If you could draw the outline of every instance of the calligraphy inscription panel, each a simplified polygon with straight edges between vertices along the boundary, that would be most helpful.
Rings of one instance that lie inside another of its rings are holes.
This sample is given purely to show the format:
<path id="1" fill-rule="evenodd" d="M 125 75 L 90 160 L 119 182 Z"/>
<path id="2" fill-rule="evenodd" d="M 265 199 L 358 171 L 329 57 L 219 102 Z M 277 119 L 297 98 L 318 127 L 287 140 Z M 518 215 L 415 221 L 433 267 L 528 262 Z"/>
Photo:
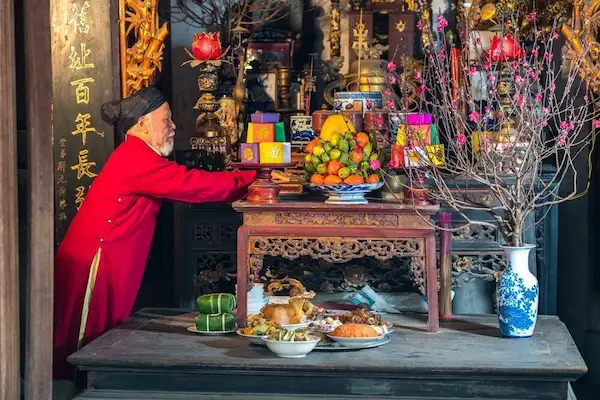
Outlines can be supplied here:
<path id="1" fill-rule="evenodd" d="M 101 114 L 101 105 L 113 99 L 113 85 L 111 47 L 110 2 L 95 0 L 51 0 L 52 22 L 53 118 L 55 174 L 55 243 L 57 247 L 65 234 L 70 222 L 80 207 L 89 189 L 90 184 L 100 171 L 114 146 L 113 128 L 102 121 Z"/>

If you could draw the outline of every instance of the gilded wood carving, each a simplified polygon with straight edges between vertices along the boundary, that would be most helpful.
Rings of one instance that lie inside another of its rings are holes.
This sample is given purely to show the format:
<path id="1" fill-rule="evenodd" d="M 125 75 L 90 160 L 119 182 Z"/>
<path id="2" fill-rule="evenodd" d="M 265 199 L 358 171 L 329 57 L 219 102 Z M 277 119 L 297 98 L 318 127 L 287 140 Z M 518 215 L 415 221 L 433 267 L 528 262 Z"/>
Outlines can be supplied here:
<path id="1" fill-rule="evenodd" d="M 164 47 L 164 41 L 168 34 L 167 23 L 163 23 L 159 28 L 158 0 L 119 0 L 119 34 L 121 81 L 121 94 L 123 98 L 134 92 L 149 86 L 157 70 L 161 72 Z"/>

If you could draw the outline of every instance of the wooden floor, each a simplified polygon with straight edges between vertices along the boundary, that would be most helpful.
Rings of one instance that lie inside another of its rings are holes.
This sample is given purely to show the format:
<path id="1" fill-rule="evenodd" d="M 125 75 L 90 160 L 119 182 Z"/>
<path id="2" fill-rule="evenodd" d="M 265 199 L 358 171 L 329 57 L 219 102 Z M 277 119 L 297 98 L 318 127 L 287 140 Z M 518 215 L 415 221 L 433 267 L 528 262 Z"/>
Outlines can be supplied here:
<path id="1" fill-rule="evenodd" d="M 379 399 L 436 398 L 471 399 L 478 398 L 501 399 L 567 399 L 568 384 L 587 372 L 587 368 L 564 324 L 555 317 L 540 317 L 533 337 L 529 339 L 504 339 L 500 337 L 495 316 L 460 317 L 443 323 L 438 333 L 425 333 L 424 327 L 425 316 L 388 317 L 395 326 L 391 343 L 376 349 L 342 352 L 313 352 L 303 359 L 294 360 L 278 358 L 266 348 L 249 345 L 246 340 L 237 336 L 205 336 L 189 333 L 184 329 L 193 324 L 193 314 L 183 314 L 179 311 L 157 312 L 144 309 L 140 316 L 126 325 L 111 331 L 70 357 L 72 363 L 89 372 L 89 390 L 79 398 L 140 398 L 189 399 L 193 398 L 252 399 L 284 398 L 289 399 L 349 399 L 360 398 Z"/>

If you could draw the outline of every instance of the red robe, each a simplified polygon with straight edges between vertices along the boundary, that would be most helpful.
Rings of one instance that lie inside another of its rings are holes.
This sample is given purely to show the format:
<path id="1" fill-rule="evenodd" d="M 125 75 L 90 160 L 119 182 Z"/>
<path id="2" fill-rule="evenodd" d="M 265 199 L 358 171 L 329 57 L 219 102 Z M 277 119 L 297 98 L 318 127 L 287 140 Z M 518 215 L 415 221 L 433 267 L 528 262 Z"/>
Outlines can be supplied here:
<path id="1" fill-rule="evenodd" d="M 160 156 L 139 138 L 129 137 L 127 141 L 120 145 L 111 155 L 89 189 L 86 197 L 60 245 L 55 258 L 54 345 L 54 379 L 74 379 L 74 370 L 65 359 L 81 345 L 89 342 L 123 321 L 130 315 L 142 280 L 160 207 L 163 199 L 196 203 L 233 201 L 245 196 L 247 186 L 255 180 L 255 172 L 207 172 L 187 168 Z M 89 304 L 86 323 L 80 328 L 85 303 Z M 90 278 L 91 263 L 97 260 L 99 255 L 95 277 Z M 90 297 L 84 302 L 89 280 L 94 284 Z M 80 331 L 85 333 L 80 341 Z"/>

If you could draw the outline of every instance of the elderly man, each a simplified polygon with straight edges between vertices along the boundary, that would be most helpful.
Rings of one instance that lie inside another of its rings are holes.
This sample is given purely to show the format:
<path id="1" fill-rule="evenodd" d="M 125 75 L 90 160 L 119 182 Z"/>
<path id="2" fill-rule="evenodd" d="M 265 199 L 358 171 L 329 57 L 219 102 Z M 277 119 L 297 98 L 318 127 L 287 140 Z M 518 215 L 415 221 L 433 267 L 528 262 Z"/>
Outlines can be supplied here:
<path id="1" fill-rule="evenodd" d="M 242 198 L 255 178 L 255 172 L 206 172 L 187 168 L 165 158 L 173 151 L 175 126 L 172 120 L 170 107 L 159 90 L 151 87 L 142 90 L 123 100 L 104 104 L 102 108 L 103 120 L 116 126 L 119 132 L 127 135 L 126 140 L 111 155 L 89 189 L 88 193 L 58 250 L 55 261 L 54 346 L 54 379 L 73 379 L 74 371 L 65 359 L 82 345 L 94 339 L 123 321 L 130 315 L 141 283 L 159 210 L 163 199 L 191 202 L 228 202 Z"/>

